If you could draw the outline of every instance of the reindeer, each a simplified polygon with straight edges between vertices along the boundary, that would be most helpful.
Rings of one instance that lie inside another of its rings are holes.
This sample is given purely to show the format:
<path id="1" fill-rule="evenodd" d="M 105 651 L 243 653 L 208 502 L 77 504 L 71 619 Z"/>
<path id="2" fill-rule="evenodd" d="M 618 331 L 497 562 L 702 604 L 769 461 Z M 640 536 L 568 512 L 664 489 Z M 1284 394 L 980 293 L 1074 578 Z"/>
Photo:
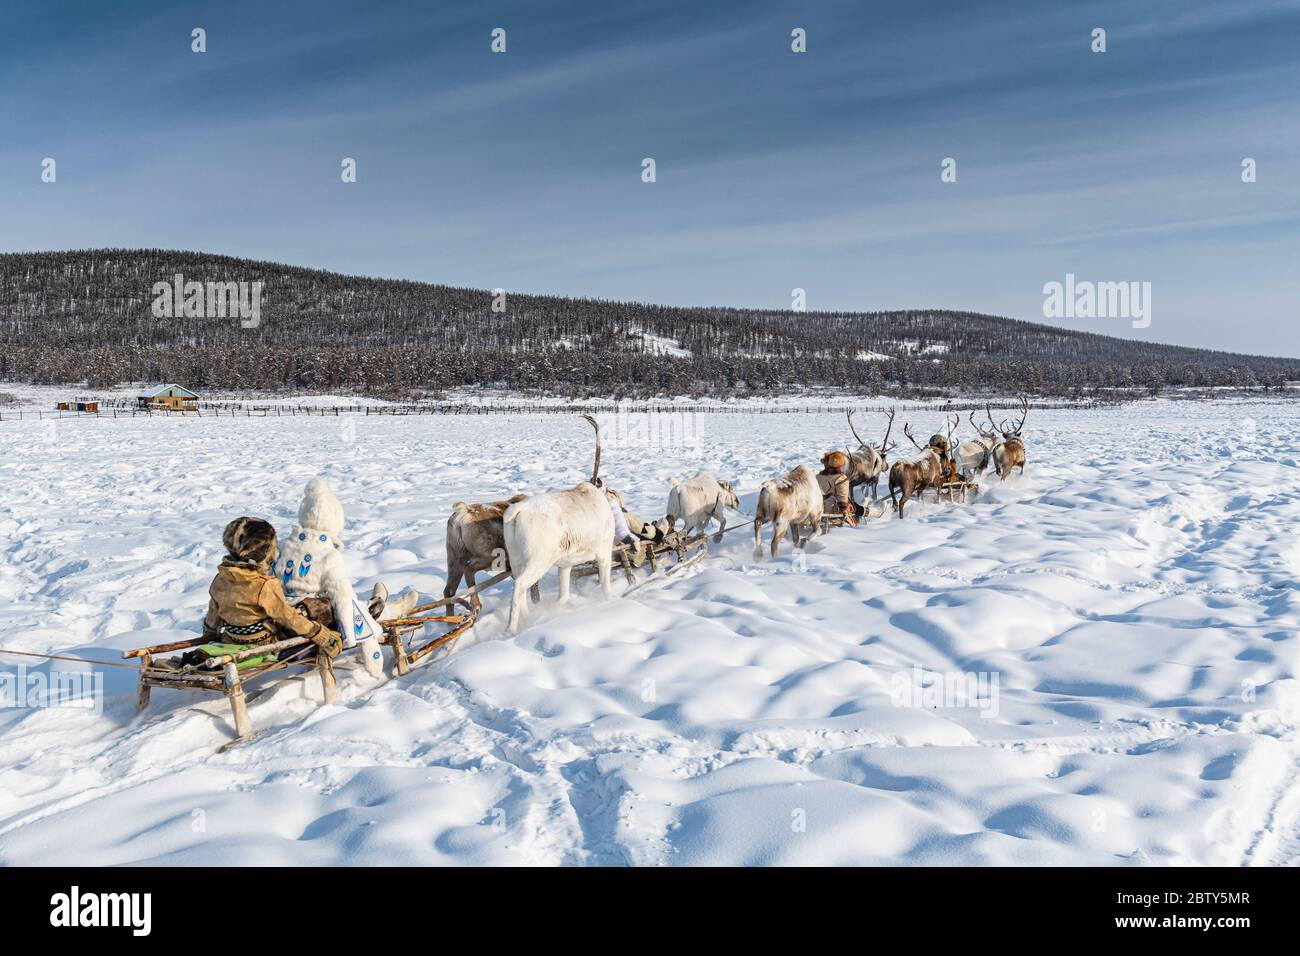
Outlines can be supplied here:
<path id="1" fill-rule="evenodd" d="M 933 485 L 937 489 L 941 489 L 945 483 L 963 481 L 953 455 L 956 446 L 953 440 L 954 431 L 960 424 L 960 415 L 955 412 L 951 423 L 945 418 L 946 432 L 941 445 L 936 445 L 937 435 L 932 437 L 931 444 L 939 454 L 940 462 L 940 475 L 938 481 Z"/>
<path id="2" fill-rule="evenodd" d="M 1001 440 L 994 428 L 985 429 L 976 421 L 973 409 L 969 414 L 969 422 L 975 429 L 979 437 L 975 439 L 963 442 L 954 450 L 953 455 L 957 469 L 963 479 L 974 475 L 982 475 L 989 465 L 993 449 Z"/>
<path id="3" fill-rule="evenodd" d="M 666 512 L 666 520 L 668 531 L 674 529 L 679 518 L 684 522 L 684 534 L 689 535 L 696 531 L 705 529 L 711 520 L 718 520 L 718 532 L 714 540 L 719 542 L 721 533 L 725 528 L 725 509 L 729 507 L 739 511 L 739 499 L 729 482 L 716 479 L 710 472 L 702 471 L 685 482 L 672 478 Z"/>
<path id="4" fill-rule="evenodd" d="M 763 524 L 772 523 L 774 531 L 771 546 L 771 557 L 777 557 L 780 541 L 788 529 L 795 547 L 801 547 L 799 528 L 800 524 L 812 526 L 812 537 L 820 533 L 823 499 L 813 468 L 806 464 L 802 464 L 784 476 L 764 482 L 760 489 L 754 520 L 754 552 L 756 561 L 762 558 L 761 531 Z"/>
<path id="5" fill-rule="evenodd" d="M 887 467 L 886 456 L 896 445 L 889 443 L 889 437 L 896 411 L 891 408 L 886 432 L 878 449 L 863 441 L 856 431 L 852 421 L 853 410 L 847 412 L 849 426 L 855 438 L 859 443 L 859 450 L 849 454 L 848 476 L 850 481 L 850 496 L 852 497 L 855 488 L 861 485 L 869 486 L 872 501 L 878 500 L 878 483 L 881 475 L 886 473 Z"/>
<path id="6" fill-rule="evenodd" d="M 994 426 L 1002 435 L 1003 441 L 992 449 L 992 459 L 1000 480 L 1004 480 L 1011 475 L 1012 470 L 1018 466 L 1023 477 L 1026 458 L 1026 446 L 1020 435 L 1029 408 L 1028 399 L 1022 396 L 1021 401 L 1022 416 L 1013 428 L 1007 429 L 1005 419 L 998 425 Z M 993 424 L 990 411 L 989 416 L 990 424 Z"/>
<path id="7" fill-rule="evenodd" d="M 526 594 L 553 566 L 559 573 L 559 603 L 566 603 L 569 597 L 572 565 L 594 560 L 605 597 L 612 597 L 611 574 L 615 521 L 610 499 L 598 475 L 601 453 L 599 424 L 590 416 L 583 415 L 596 431 L 595 457 L 592 478 L 576 487 L 529 497 L 510 506 L 503 515 L 503 537 L 514 584 L 508 628 L 510 633 L 517 633 L 525 610 Z"/>
<path id="8" fill-rule="evenodd" d="M 944 478 L 944 459 L 933 445 L 921 446 L 914 438 L 909 424 L 904 425 L 904 433 L 922 453 L 921 457 L 911 462 L 895 462 L 890 469 L 888 483 L 891 500 L 895 507 L 899 518 L 903 517 L 904 506 L 911 497 L 919 497 L 926 488 L 941 488 Z M 902 493 L 901 499 L 896 498 L 896 490 Z"/>
<path id="9" fill-rule="evenodd" d="M 475 573 L 482 571 L 500 572 L 509 570 L 503 530 L 503 516 L 510 506 L 526 499 L 527 495 L 519 494 L 506 500 L 479 504 L 456 502 L 453 506 L 453 514 L 448 518 L 446 539 L 447 577 L 443 598 L 449 598 L 456 593 L 463 577 L 469 588 L 476 588 Z M 479 594 L 474 590 L 469 598 L 476 612 L 481 608 Z"/>

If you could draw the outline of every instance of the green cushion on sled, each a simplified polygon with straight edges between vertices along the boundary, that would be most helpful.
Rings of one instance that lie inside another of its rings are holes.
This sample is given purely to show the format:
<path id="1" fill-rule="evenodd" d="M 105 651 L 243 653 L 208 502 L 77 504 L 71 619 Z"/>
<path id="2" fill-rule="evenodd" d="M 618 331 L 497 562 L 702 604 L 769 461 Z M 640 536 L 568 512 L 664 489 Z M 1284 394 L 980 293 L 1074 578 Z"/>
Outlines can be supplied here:
<path id="1" fill-rule="evenodd" d="M 213 657 L 237 654 L 249 649 L 249 645 L 233 643 L 208 643 L 199 645 L 198 649 Z M 276 657 L 275 653 L 262 654 L 238 662 L 237 667 L 241 669 L 249 668 L 273 661 Z"/>

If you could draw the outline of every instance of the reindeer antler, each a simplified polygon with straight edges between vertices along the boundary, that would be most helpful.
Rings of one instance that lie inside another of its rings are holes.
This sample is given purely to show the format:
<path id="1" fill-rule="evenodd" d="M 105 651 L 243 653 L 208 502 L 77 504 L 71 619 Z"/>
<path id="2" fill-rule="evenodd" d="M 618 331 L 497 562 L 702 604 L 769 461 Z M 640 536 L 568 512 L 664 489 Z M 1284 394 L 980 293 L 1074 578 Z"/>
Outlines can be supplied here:
<path id="1" fill-rule="evenodd" d="M 1021 398 L 1022 414 L 1019 421 L 1011 434 L 1019 435 L 1027 416 L 1029 405 L 1027 397 L 1023 396 Z"/>
<path id="2" fill-rule="evenodd" d="M 600 427 L 597 421 L 590 414 L 585 414 L 581 416 L 589 423 L 590 423 L 595 431 L 595 450 L 592 476 L 589 483 L 593 484 L 597 488 L 601 487 L 602 483 L 598 476 L 601 457 L 601 450 Z"/>
<path id="3" fill-rule="evenodd" d="M 889 418 L 886 431 L 880 447 L 880 452 L 882 456 L 886 454 L 891 449 L 896 446 L 896 442 L 892 445 L 888 442 L 896 411 L 892 407 L 889 412 Z"/>
<path id="4" fill-rule="evenodd" d="M 947 426 L 947 437 L 950 445 L 951 445 L 953 432 L 960 423 L 960 418 L 959 413 L 954 413 L 952 424 Z M 947 418 L 945 415 L 945 423 L 947 423 Z"/>
<path id="5" fill-rule="evenodd" d="M 988 414 L 990 423 L 996 431 L 1000 433 L 1004 439 L 1009 437 L 1014 433 L 1006 428 L 1006 419 L 999 420 L 1001 422 L 996 422 L 992 419 L 990 407 L 986 404 L 986 411 Z"/>
<path id="6" fill-rule="evenodd" d="M 850 410 L 847 412 L 848 424 L 855 438 L 859 443 L 860 446 L 865 446 L 866 444 L 857 433 L 852 421 L 852 418 L 855 410 Z"/>
<path id="7" fill-rule="evenodd" d="M 925 451 L 925 448 L 917 443 L 913 435 L 911 428 L 910 423 L 905 423 L 904 429 L 904 433 L 920 451 Z"/>

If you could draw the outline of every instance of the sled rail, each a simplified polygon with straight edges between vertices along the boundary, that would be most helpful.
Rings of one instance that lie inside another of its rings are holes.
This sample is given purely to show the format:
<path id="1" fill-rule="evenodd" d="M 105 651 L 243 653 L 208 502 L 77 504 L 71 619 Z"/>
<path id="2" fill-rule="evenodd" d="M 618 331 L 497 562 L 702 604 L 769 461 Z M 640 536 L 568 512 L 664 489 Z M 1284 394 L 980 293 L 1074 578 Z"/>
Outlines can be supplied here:
<path id="1" fill-rule="evenodd" d="M 233 654 L 218 655 L 210 658 L 199 666 L 205 669 L 211 669 L 233 663 L 237 664 L 251 658 L 307 645 L 312 643 L 307 637 L 298 637 L 255 646 Z"/>
<path id="2" fill-rule="evenodd" d="M 172 652 L 172 651 L 189 649 L 208 642 L 204 637 L 198 637 L 193 639 L 141 648 L 127 650 L 122 653 L 122 658 L 134 658 Z"/>
<path id="3" fill-rule="evenodd" d="M 477 611 L 469 599 L 474 589 L 453 596 L 418 606 L 405 617 L 379 622 L 384 629 L 384 642 L 393 650 L 395 670 L 398 676 L 406 675 L 413 665 L 436 650 L 451 647 L 477 620 Z M 453 624 L 449 630 L 421 644 L 408 644 L 406 635 L 414 635 L 430 624 Z M 436 614 L 420 613 L 443 608 L 454 610 L 457 603 L 465 606 L 465 614 Z M 508 577 L 510 572 L 504 572 L 485 583 L 484 587 Z"/>

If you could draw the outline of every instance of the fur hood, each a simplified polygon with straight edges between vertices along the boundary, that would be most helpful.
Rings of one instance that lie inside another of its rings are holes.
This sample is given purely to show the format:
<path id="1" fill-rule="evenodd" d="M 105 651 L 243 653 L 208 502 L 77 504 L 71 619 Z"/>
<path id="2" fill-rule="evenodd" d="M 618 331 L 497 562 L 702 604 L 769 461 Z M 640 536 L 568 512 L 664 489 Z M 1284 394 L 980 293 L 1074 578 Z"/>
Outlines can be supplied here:
<path id="1" fill-rule="evenodd" d="M 261 519 L 244 516 L 231 521 L 225 528 L 223 534 L 223 543 L 229 557 L 238 562 L 260 566 L 269 563 L 276 555 L 277 546 L 275 529 L 267 522 Z"/>

